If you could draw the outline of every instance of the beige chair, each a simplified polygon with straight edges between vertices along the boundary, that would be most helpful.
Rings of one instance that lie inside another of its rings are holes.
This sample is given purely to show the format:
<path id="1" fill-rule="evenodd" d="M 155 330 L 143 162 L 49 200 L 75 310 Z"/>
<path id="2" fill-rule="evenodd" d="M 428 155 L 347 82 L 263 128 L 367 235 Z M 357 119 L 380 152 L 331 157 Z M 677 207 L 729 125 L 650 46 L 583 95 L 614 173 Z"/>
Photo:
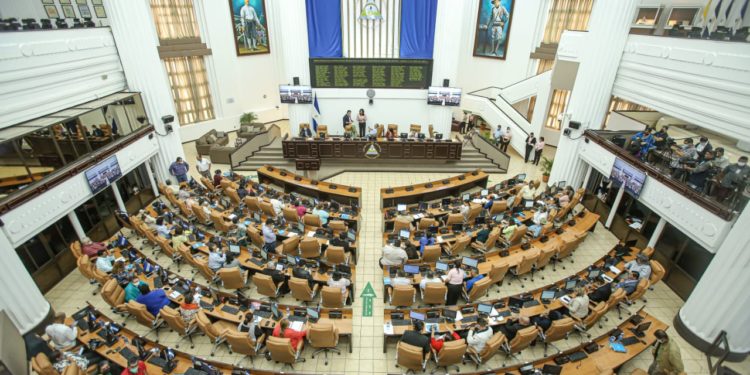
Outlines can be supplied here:
<path id="1" fill-rule="evenodd" d="M 455 224 L 463 224 L 464 222 L 464 217 L 462 214 L 458 213 L 453 213 L 449 214 L 444 225 L 449 227 Z"/>
<path id="2" fill-rule="evenodd" d="M 75 241 L 70 244 L 70 248 L 71 252 L 74 256 L 77 259 L 81 257 L 83 255 L 82 250 L 81 244 L 79 241 Z"/>
<path id="3" fill-rule="evenodd" d="M 447 298 L 447 287 L 444 283 L 434 282 L 424 284 L 426 289 L 421 290 L 421 294 L 422 302 L 427 305 L 445 305 Z"/>
<path id="4" fill-rule="evenodd" d="M 192 280 L 194 280 L 198 274 L 202 275 L 205 280 L 210 284 L 217 282 L 216 275 L 212 269 L 208 267 L 208 262 L 207 258 L 194 258 L 195 266 L 198 272 L 193 275 Z"/>
<path id="5" fill-rule="evenodd" d="M 400 219 L 395 219 L 393 225 L 393 233 L 400 233 L 401 230 L 408 230 L 411 236 L 413 227 L 411 221 L 402 220 Z"/>
<path id="6" fill-rule="evenodd" d="M 508 247 L 516 245 L 522 242 L 523 239 L 527 232 L 527 226 L 522 224 L 523 225 L 518 226 L 510 238 L 503 242 Z"/>
<path id="7" fill-rule="evenodd" d="M 176 348 L 180 347 L 179 343 L 186 338 L 190 341 L 191 350 L 194 346 L 192 335 L 196 333 L 197 326 L 195 320 L 194 320 L 188 324 L 184 321 L 180 313 L 176 310 L 165 305 L 159 312 L 160 317 L 172 331 L 176 332 L 180 337 L 180 339 L 175 346 Z"/>
<path id="8" fill-rule="evenodd" d="M 433 124 L 429 124 L 428 126 L 429 138 L 434 138 L 434 133 L 435 135 Z"/>
<path id="9" fill-rule="evenodd" d="M 259 200 L 259 205 L 262 213 L 266 215 L 266 216 L 270 218 L 275 218 L 278 214 L 282 214 L 281 213 L 277 213 L 270 202 L 270 201 L 261 200 L 260 202 Z"/>
<path id="10" fill-rule="evenodd" d="M 510 268 L 510 265 L 507 263 L 500 264 L 492 264 L 489 274 L 489 279 L 491 280 L 491 284 L 494 285 L 502 286 L 504 279 Z M 498 288 L 498 294 L 500 289 Z"/>
<path id="11" fill-rule="evenodd" d="M 284 255 L 288 255 L 295 256 L 299 255 L 299 250 L 300 236 L 294 236 L 286 239 L 282 241 L 280 254 Z M 279 252 L 277 248 L 277 253 Z"/>
<path id="12" fill-rule="evenodd" d="M 323 255 L 323 261 L 330 266 L 335 265 L 343 264 L 348 265 L 350 261 L 350 256 L 345 251 L 343 247 L 337 246 L 329 245 L 326 249 Z"/>
<path id="13" fill-rule="evenodd" d="M 141 336 L 145 337 L 152 332 L 155 332 L 156 338 L 155 342 L 159 343 L 159 329 L 164 323 L 162 319 L 158 315 L 155 317 L 149 312 L 144 304 L 139 303 L 134 300 L 130 300 L 125 306 L 126 311 L 133 317 L 135 317 L 138 323 L 151 329 Z"/>
<path id="14" fill-rule="evenodd" d="M 599 320 L 603 315 L 606 312 L 607 306 L 606 302 L 600 302 L 591 309 L 588 316 L 583 319 L 579 319 L 574 317 L 571 317 L 576 321 L 575 328 L 578 332 L 585 335 L 590 338 L 591 334 L 587 332 L 590 328 L 597 324 Z"/>
<path id="15" fill-rule="evenodd" d="M 251 240 L 251 244 L 257 248 L 259 250 L 263 248 L 265 244 L 265 241 L 264 241 L 260 231 L 254 227 L 250 226 L 247 230 L 248 236 L 249 236 Z"/>
<path id="16" fill-rule="evenodd" d="M 191 204 L 191 208 L 196 217 L 199 222 L 205 225 L 212 223 L 211 220 L 202 208 L 202 207 L 196 204 Z"/>
<path id="17" fill-rule="evenodd" d="M 261 336 L 258 340 L 254 340 L 250 334 L 233 330 L 227 330 L 224 336 L 225 340 L 232 352 L 241 355 L 240 359 L 233 366 L 238 366 L 246 359 L 250 359 L 252 365 L 254 363 L 254 357 L 259 350 L 266 337 L 265 335 Z"/>
<path id="18" fill-rule="evenodd" d="M 310 213 L 308 213 L 303 216 L 303 222 L 306 227 L 311 227 L 318 228 L 322 227 L 322 222 L 319 216 L 318 215 L 314 215 Z"/>
<path id="19" fill-rule="evenodd" d="M 632 304 L 639 299 L 646 301 L 643 296 L 648 289 L 650 285 L 649 281 L 646 279 L 640 279 L 634 291 L 631 295 L 625 297 L 628 304 Z"/>
<path id="20" fill-rule="evenodd" d="M 217 271 L 216 274 L 221 282 L 222 286 L 226 289 L 239 291 L 247 288 L 248 271 L 242 271 L 237 267 L 233 267 L 229 268 L 222 268 Z"/>
<path id="21" fill-rule="evenodd" d="M 243 200 L 245 206 L 251 213 L 255 213 L 256 212 L 260 213 L 261 211 L 260 205 L 258 197 L 252 196 L 246 196 Z"/>
<path id="22" fill-rule="evenodd" d="M 314 136 L 318 137 L 322 132 L 322 136 L 327 138 L 329 135 L 327 127 L 327 125 L 326 125 L 320 124 L 322 125 L 318 125 L 317 129 L 317 133 L 319 133 Z"/>
<path id="23" fill-rule="evenodd" d="M 566 339 L 573 330 L 575 326 L 575 321 L 569 317 L 565 317 L 565 318 L 554 320 L 550 326 L 546 331 L 539 331 L 539 337 L 544 344 L 544 356 L 546 358 L 548 346 L 552 346 L 559 353 L 562 351 L 552 343 L 562 339 Z"/>
<path id="24" fill-rule="evenodd" d="M 306 303 L 313 301 L 319 290 L 320 286 L 319 284 L 315 284 L 311 289 L 308 282 L 308 281 L 304 279 L 293 277 L 291 277 L 289 281 L 289 286 L 291 290 L 292 296 L 298 301 L 302 301 Z"/>
<path id="25" fill-rule="evenodd" d="M 280 289 L 283 284 L 283 281 L 278 282 L 278 284 L 275 284 L 271 276 L 256 272 L 251 279 L 256 286 L 259 294 L 269 297 L 271 299 L 275 299 L 279 298 L 280 294 Z"/>
<path id="26" fill-rule="evenodd" d="M 180 269 L 180 262 L 182 257 L 179 252 L 175 251 L 171 244 L 171 241 L 163 237 L 160 236 L 156 238 L 157 243 L 161 249 L 163 253 L 167 254 L 172 260 L 172 264 L 166 268 L 169 269 L 173 265 L 177 264 L 178 273 Z"/>
<path id="27" fill-rule="evenodd" d="M 345 232 L 348 230 L 348 226 L 347 226 L 345 221 L 339 220 L 329 220 L 328 224 L 328 228 L 332 230 L 335 234 L 337 234 L 341 232 Z"/>
<path id="28" fill-rule="evenodd" d="M 475 362 L 477 370 L 483 364 L 487 363 L 500 349 L 507 341 L 506 338 L 502 332 L 497 332 L 487 341 L 484 347 L 481 352 L 477 353 L 472 349 L 470 347 L 468 350 L 469 357 Z"/>
<path id="29" fill-rule="evenodd" d="M 426 230 L 430 227 L 439 225 L 437 221 L 433 218 L 424 218 L 420 219 L 417 225 L 417 229 L 420 230 Z"/>
<path id="30" fill-rule="evenodd" d="M 492 285 L 492 281 L 489 277 L 485 277 L 478 281 L 475 282 L 471 290 L 467 293 L 465 289 L 463 291 L 463 295 L 465 300 L 469 303 L 474 303 L 486 296 L 490 286 Z"/>
<path id="31" fill-rule="evenodd" d="M 96 295 L 98 288 L 109 280 L 108 274 L 98 270 L 93 263 L 92 264 L 88 256 L 89 255 L 83 255 L 77 259 L 77 267 L 81 274 L 88 279 L 91 284 L 95 284 L 96 288 L 92 291 L 92 295 Z"/>
<path id="32" fill-rule="evenodd" d="M 424 252 L 422 256 L 422 263 L 433 263 L 437 262 L 442 254 L 442 249 L 440 245 L 434 244 L 436 245 L 428 245 L 424 247 Z"/>
<path id="33" fill-rule="evenodd" d="M 475 220 L 483 210 L 483 206 L 480 204 L 474 203 L 470 203 L 470 210 L 466 220 L 467 223 L 474 224 Z"/>
<path id="34" fill-rule="evenodd" d="M 345 307 L 345 303 L 347 299 L 349 294 L 348 290 L 344 293 L 342 293 L 340 288 L 337 287 L 323 286 L 321 290 L 321 303 L 323 307 L 328 308 L 341 308 Z"/>
<path id="35" fill-rule="evenodd" d="M 212 191 L 216 190 L 215 189 L 215 187 L 213 183 L 210 179 L 203 177 L 200 178 L 201 183 L 205 186 L 207 190 Z"/>
<path id="36" fill-rule="evenodd" d="M 123 314 L 126 311 L 124 299 L 125 295 L 124 290 L 119 284 L 116 279 L 112 278 L 107 281 L 102 287 L 100 292 L 102 297 L 107 304 L 112 308 L 112 311 Z"/>
<path id="37" fill-rule="evenodd" d="M 640 253 L 651 259 L 655 251 L 656 250 L 652 247 L 645 247 Z"/>
<path id="38" fill-rule="evenodd" d="M 626 295 L 626 291 L 622 288 L 618 288 L 611 293 L 609 298 L 606 303 L 605 314 L 613 310 L 613 309 L 617 309 L 619 319 L 622 319 L 621 308 L 621 303 L 625 302 Z M 608 317 L 604 316 L 605 321 L 609 321 Z"/>
<path id="39" fill-rule="evenodd" d="M 213 345 L 210 355 L 214 356 L 218 347 L 223 344 L 227 344 L 225 337 L 228 332 L 236 330 L 236 325 L 223 320 L 221 320 L 212 323 L 203 310 L 199 310 L 195 320 L 199 328 L 210 341 Z M 230 355 L 232 353 L 230 347 Z"/>
<path id="40" fill-rule="evenodd" d="M 300 257 L 307 259 L 312 259 L 321 257 L 321 246 L 317 238 L 313 237 L 306 237 L 301 240 L 299 245 L 300 253 Z"/>
<path id="41" fill-rule="evenodd" d="M 468 247 L 471 242 L 472 237 L 461 234 L 457 236 L 455 243 L 454 241 L 452 245 L 443 245 L 443 249 L 449 256 L 453 256 L 458 255 Z"/>
<path id="42" fill-rule="evenodd" d="M 58 372 L 54 367 L 48 356 L 42 352 L 41 352 L 31 358 L 31 367 L 34 373 L 41 375 L 73 375 L 92 374 L 96 374 L 98 369 L 98 365 L 90 365 L 84 374 L 74 363 L 65 368 L 62 373 Z"/>
<path id="43" fill-rule="evenodd" d="M 389 301 L 391 305 L 398 307 L 408 307 L 412 305 L 416 300 L 416 291 L 414 287 L 410 285 L 397 285 L 390 288 L 385 289 L 389 295 Z"/>
<path id="44" fill-rule="evenodd" d="M 377 127 L 377 132 L 376 137 L 378 138 L 382 138 L 384 135 L 384 125 L 382 124 L 378 124 Z"/>
<path id="45" fill-rule="evenodd" d="M 535 263 L 541 252 L 538 248 L 532 248 L 526 251 L 522 258 L 521 262 L 515 267 L 509 270 L 514 279 L 520 280 L 520 276 L 524 275 L 531 272 Z M 524 288 L 523 282 L 520 287 Z M 532 282 L 533 280 L 533 274 L 532 276 Z M 526 280 L 526 278 L 523 279 Z"/>
<path id="46" fill-rule="evenodd" d="M 650 285 L 654 285 L 660 281 L 664 276 L 666 271 L 662 265 L 658 261 L 654 260 L 650 260 L 650 264 L 652 271 L 649 280 Z"/>
<path id="47" fill-rule="evenodd" d="M 339 332 L 336 326 L 330 322 L 326 323 L 312 323 L 306 336 L 311 347 L 318 349 L 310 356 L 313 358 L 320 353 L 323 352 L 325 357 L 325 365 L 328 365 L 328 352 L 332 351 L 341 354 L 337 347 L 339 339 Z"/>
<path id="48" fill-rule="evenodd" d="M 508 205 L 506 200 L 495 200 L 490 208 L 489 214 L 490 216 L 494 216 L 498 214 L 506 212 L 508 209 Z"/>
<path id="49" fill-rule="evenodd" d="M 299 217 L 296 210 L 290 207 L 283 207 L 282 211 L 285 222 L 286 221 L 289 223 L 295 223 L 299 222 Z"/>
<path id="50" fill-rule="evenodd" d="M 236 189 L 230 187 L 226 189 L 225 188 L 224 192 L 229 198 L 233 205 L 238 206 L 240 205 L 241 201 L 241 200 Z"/>
<path id="51" fill-rule="evenodd" d="M 476 242 L 471 242 L 471 248 L 481 253 L 486 253 L 493 250 L 501 232 L 500 227 L 494 227 L 488 236 L 486 241 L 482 243 Z"/>
<path id="52" fill-rule="evenodd" d="M 290 366 L 293 370 L 293 364 L 299 362 L 305 362 L 305 358 L 299 358 L 304 347 L 304 341 L 300 341 L 297 350 L 292 347 L 290 339 L 270 336 L 266 340 L 266 346 L 271 357 L 276 363 L 280 362 Z"/>
<path id="53" fill-rule="evenodd" d="M 530 326 L 517 331 L 516 335 L 510 342 L 506 341 L 505 345 L 503 345 L 503 349 L 506 354 L 506 358 L 511 357 L 518 360 L 515 353 L 519 353 L 523 350 L 530 346 L 531 343 L 534 342 L 537 337 L 539 332 L 539 328 L 535 326 Z M 506 365 L 503 363 L 503 367 Z"/>
<path id="54" fill-rule="evenodd" d="M 399 341 L 397 345 L 397 367 L 401 366 L 416 373 L 417 372 L 425 372 L 427 362 L 430 358 L 430 353 L 423 355 L 423 349 L 403 342 Z"/>
<path id="55" fill-rule="evenodd" d="M 543 269 L 548 265 L 551 260 L 557 253 L 557 247 L 554 243 L 547 246 L 541 247 L 540 253 L 536 261 L 533 266 L 532 271 L 532 281 L 535 272 Z M 546 278 L 542 275 L 541 278 L 543 280 Z M 548 244 L 554 241 L 547 241 Z"/>
<path id="56" fill-rule="evenodd" d="M 421 133 L 421 130 L 422 126 L 418 124 L 411 124 L 410 127 L 410 133 Z"/>
<path id="57" fill-rule="evenodd" d="M 439 353 L 432 349 L 432 353 L 437 367 L 430 373 L 433 374 L 440 368 L 445 368 L 447 374 L 450 366 L 456 366 L 458 370 L 456 371 L 460 372 L 459 363 L 463 363 L 465 354 L 468 346 L 464 339 L 459 340 L 444 342 L 442 348 Z"/>
<path id="58" fill-rule="evenodd" d="M 557 254 L 553 256 L 552 260 L 553 264 L 553 271 L 556 270 L 556 265 L 564 259 L 570 257 L 572 253 L 576 246 L 576 242 L 575 238 L 560 236 L 558 242 L 559 240 L 559 245 Z M 561 267 L 565 270 L 565 265 Z"/>

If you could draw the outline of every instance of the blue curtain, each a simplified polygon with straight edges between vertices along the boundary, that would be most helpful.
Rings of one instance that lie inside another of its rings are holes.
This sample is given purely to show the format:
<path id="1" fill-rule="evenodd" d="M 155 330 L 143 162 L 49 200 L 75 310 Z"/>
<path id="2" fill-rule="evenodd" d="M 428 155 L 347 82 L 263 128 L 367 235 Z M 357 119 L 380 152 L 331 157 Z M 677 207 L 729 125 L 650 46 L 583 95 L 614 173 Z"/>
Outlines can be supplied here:
<path id="1" fill-rule="evenodd" d="M 433 56 L 436 13 L 438 4 L 438 0 L 403 0 L 401 4 L 400 58 L 422 58 L 431 59 Z"/>
<path id="2" fill-rule="evenodd" d="M 340 0 L 306 0 L 306 6 L 309 54 L 311 58 L 342 58 L 341 17 Z"/>

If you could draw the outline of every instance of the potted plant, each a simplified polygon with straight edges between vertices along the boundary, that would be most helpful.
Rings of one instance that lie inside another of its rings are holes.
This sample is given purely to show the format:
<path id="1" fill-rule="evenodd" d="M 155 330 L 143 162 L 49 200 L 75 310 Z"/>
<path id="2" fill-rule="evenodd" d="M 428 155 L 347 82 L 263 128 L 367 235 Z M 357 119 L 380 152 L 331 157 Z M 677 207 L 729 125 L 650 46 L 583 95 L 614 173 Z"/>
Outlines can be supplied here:
<path id="1" fill-rule="evenodd" d="M 243 114 L 240 118 L 240 124 L 243 125 L 249 125 L 253 123 L 258 119 L 257 115 L 252 112 L 248 112 Z"/>
<path id="2" fill-rule="evenodd" d="M 542 172 L 542 178 L 543 182 L 547 183 L 549 180 L 550 175 L 553 165 L 554 159 L 549 159 L 546 157 L 542 157 L 541 164 L 540 168 Z"/>

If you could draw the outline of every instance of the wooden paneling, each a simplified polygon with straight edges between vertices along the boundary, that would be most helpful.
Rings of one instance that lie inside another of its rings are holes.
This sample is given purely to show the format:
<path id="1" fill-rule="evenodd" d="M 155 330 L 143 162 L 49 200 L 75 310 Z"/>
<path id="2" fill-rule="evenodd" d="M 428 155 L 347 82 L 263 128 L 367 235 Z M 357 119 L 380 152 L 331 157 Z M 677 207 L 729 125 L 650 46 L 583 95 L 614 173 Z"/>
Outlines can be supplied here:
<path id="1" fill-rule="evenodd" d="M 371 142 L 364 140 L 329 139 L 321 140 L 311 140 L 293 139 L 282 141 L 282 147 L 284 158 L 291 159 L 307 158 L 318 159 L 329 159 L 336 158 L 369 160 L 388 159 L 427 159 L 460 160 L 461 156 L 462 146 L 461 142 L 409 141 L 403 141 L 399 140 L 389 141 L 381 139 L 373 143 L 380 147 L 380 155 L 374 159 L 365 157 L 367 147 Z"/>

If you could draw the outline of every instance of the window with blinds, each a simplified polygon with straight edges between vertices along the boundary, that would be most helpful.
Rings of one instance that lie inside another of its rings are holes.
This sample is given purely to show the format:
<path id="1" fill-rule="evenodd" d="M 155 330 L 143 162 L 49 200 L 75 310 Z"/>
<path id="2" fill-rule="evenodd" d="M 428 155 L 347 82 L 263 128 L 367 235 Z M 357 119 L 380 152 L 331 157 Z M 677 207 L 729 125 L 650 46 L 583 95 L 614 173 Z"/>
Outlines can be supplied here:
<path id="1" fill-rule="evenodd" d="M 553 0 L 548 16 L 547 22 L 544 33 L 542 43 L 549 44 L 558 44 L 564 30 L 578 30 L 583 31 L 587 30 L 590 16 L 594 0 Z"/>
<path id="2" fill-rule="evenodd" d="M 159 40 L 158 52 L 165 65 L 172 91 L 178 118 L 181 125 L 191 124 L 209 120 L 215 118 L 204 57 L 211 54 L 211 50 L 202 42 L 192 0 L 151 0 L 151 8 Z"/>
<path id="3" fill-rule="evenodd" d="M 605 129 L 607 124 L 613 111 L 655 111 L 648 107 L 627 101 L 627 100 L 620 98 L 616 96 L 611 96 L 611 98 L 607 114 L 604 120 Z"/>
<path id="4" fill-rule="evenodd" d="M 547 118 L 545 123 L 545 127 L 556 130 L 560 130 L 560 122 L 557 117 L 562 113 L 564 113 L 569 98 L 570 92 L 569 90 L 561 90 L 555 89 L 552 94 L 552 98 L 549 109 Z"/>

